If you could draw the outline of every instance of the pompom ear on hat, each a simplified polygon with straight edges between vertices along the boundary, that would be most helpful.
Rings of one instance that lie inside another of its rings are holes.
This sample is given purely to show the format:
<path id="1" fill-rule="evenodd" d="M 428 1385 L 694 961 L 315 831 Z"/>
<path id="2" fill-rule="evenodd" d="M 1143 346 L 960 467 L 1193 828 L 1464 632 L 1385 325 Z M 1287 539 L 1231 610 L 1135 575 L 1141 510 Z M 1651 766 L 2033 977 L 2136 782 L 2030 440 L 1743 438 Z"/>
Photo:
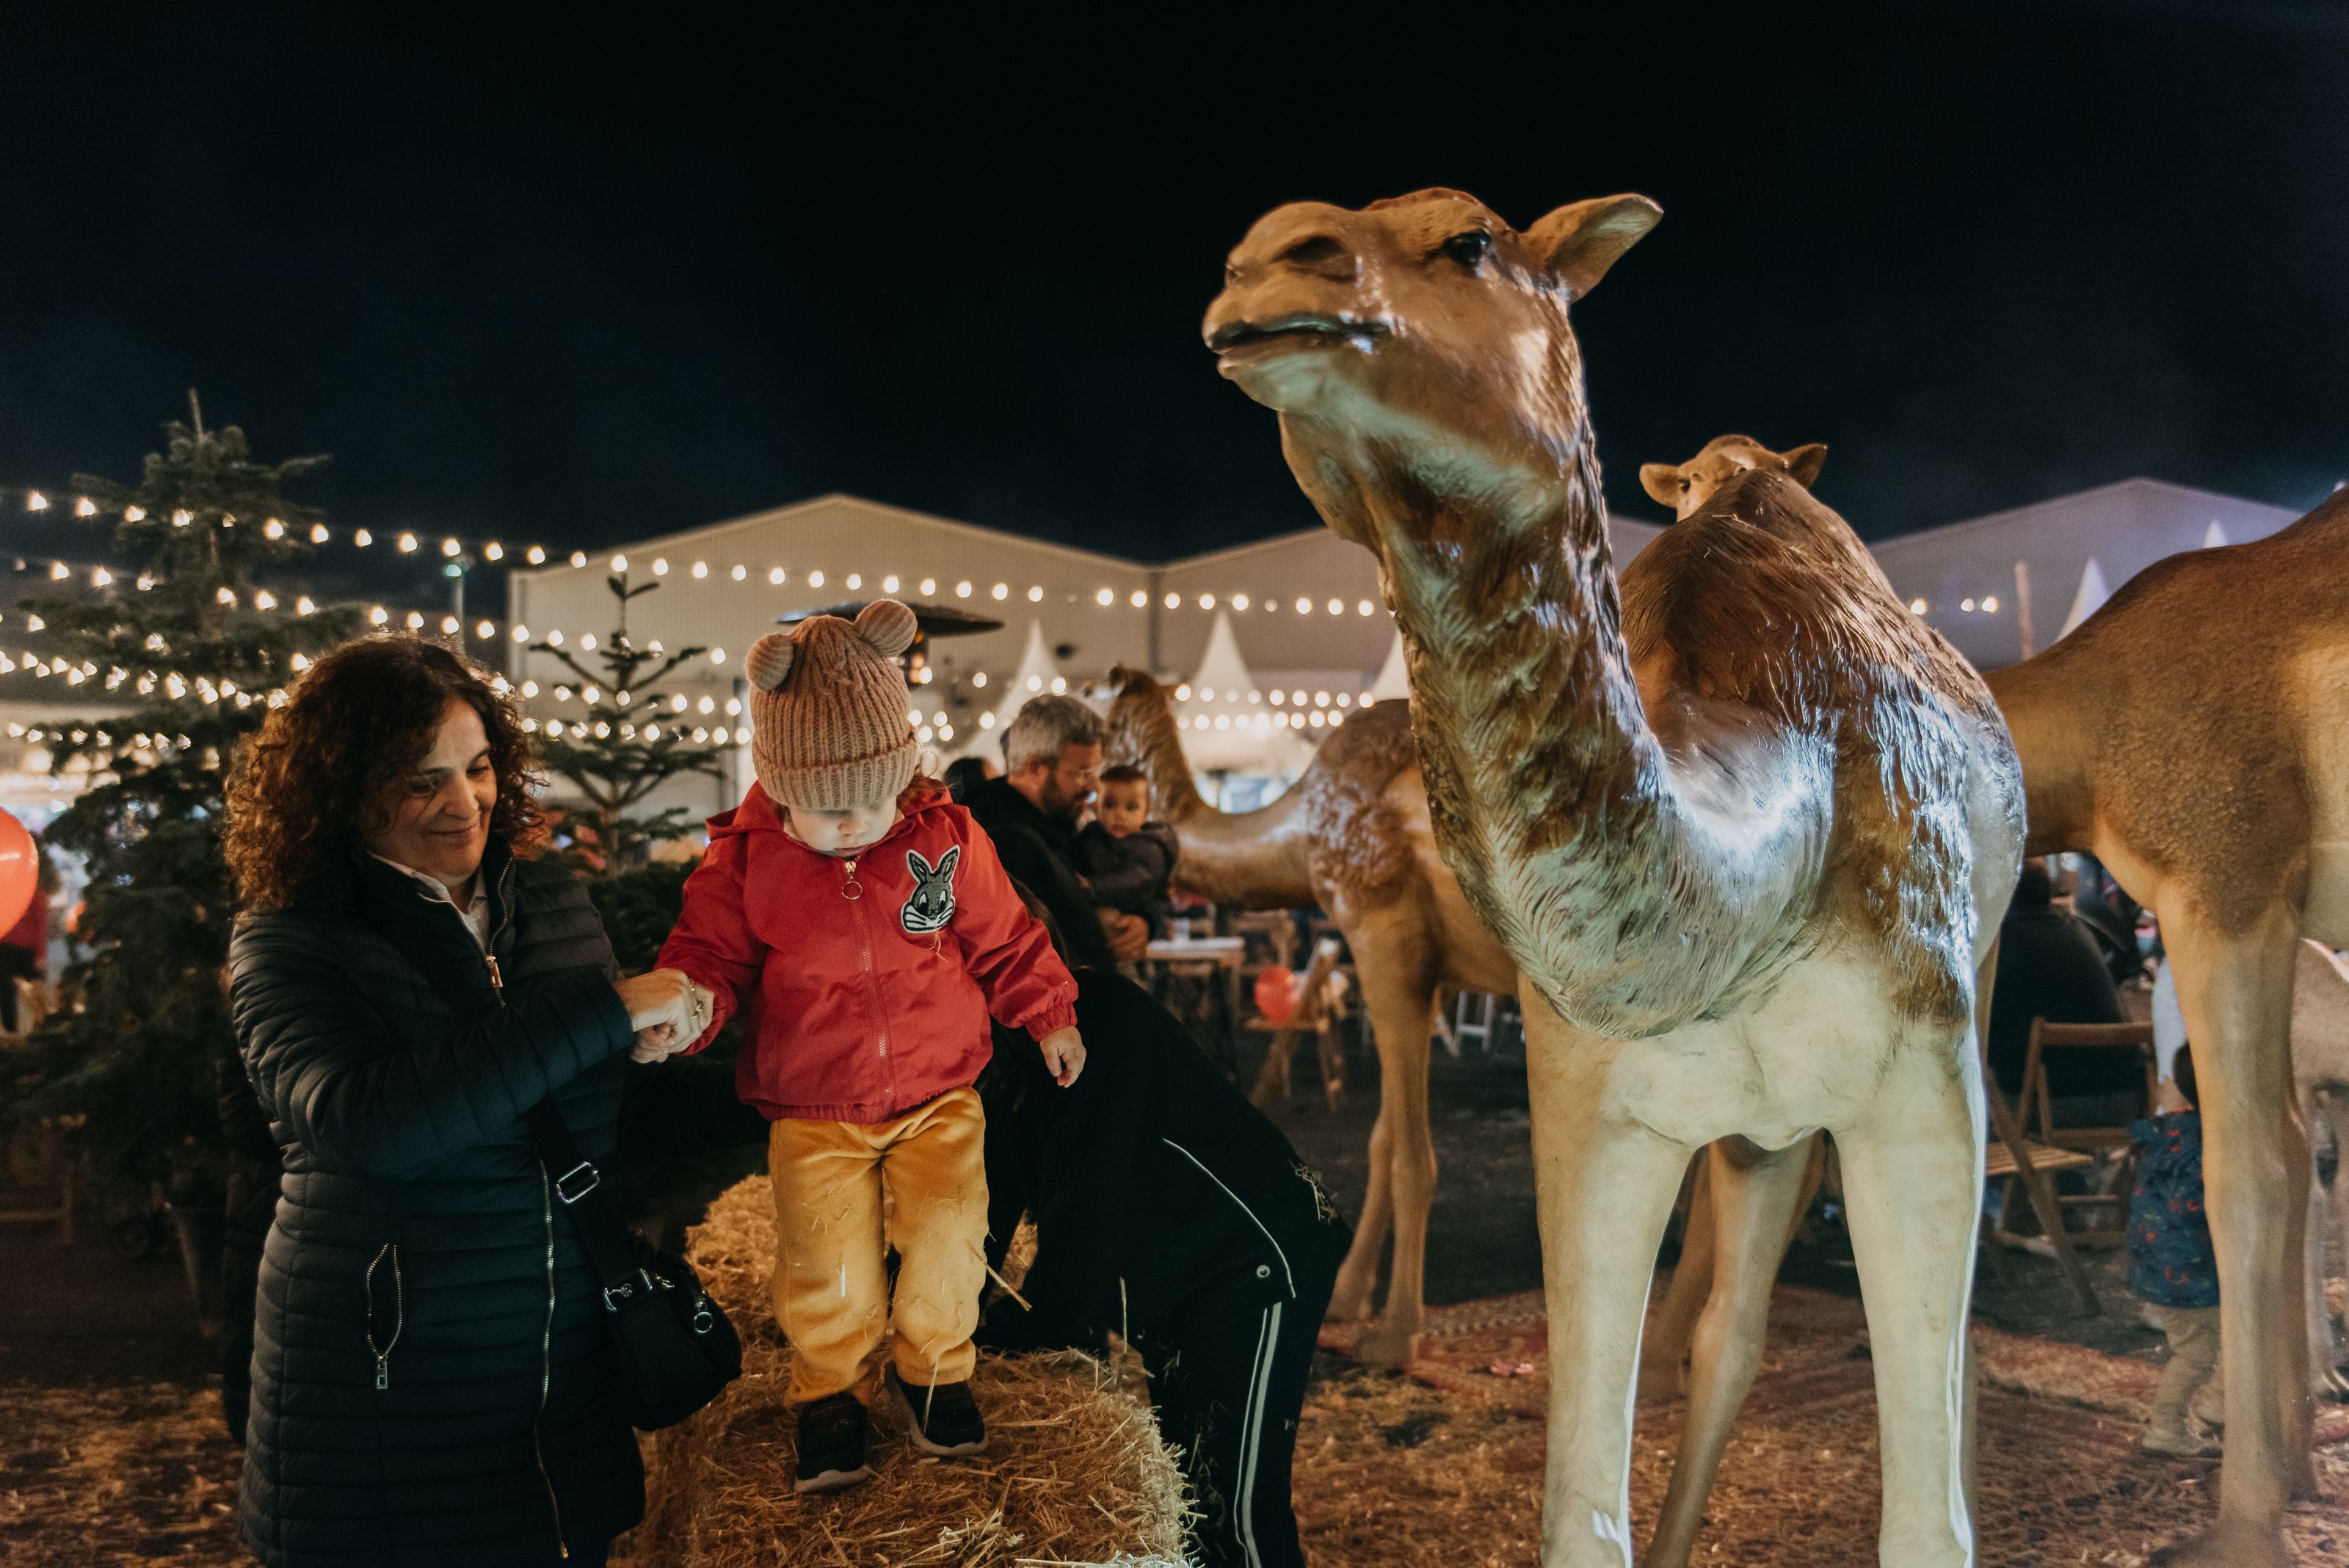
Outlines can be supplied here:
<path id="1" fill-rule="evenodd" d="M 889 599 L 880 599 L 868 604 L 856 618 L 854 624 L 858 634 L 877 651 L 889 658 L 895 658 L 910 648 L 918 631 L 917 618 L 914 611 L 900 602 Z"/>
<path id="2" fill-rule="evenodd" d="M 780 632 L 771 632 L 759 639 L 750 649 L 746 659 L 746 671 L 752 685 L 760 691 L 771 691 L 780 687 L 791 672 L 795 649 L 790 635 Z"/>

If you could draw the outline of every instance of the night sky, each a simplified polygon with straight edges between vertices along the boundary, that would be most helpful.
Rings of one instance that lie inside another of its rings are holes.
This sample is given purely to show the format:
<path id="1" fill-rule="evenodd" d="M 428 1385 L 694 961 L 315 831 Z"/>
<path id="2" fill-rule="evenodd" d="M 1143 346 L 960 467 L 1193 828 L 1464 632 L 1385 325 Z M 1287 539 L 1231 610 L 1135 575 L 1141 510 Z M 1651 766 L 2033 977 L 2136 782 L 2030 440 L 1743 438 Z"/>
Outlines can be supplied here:
<path id="1" fill-rule="evenodd" d="M 1471 190 L 1522 226 L 1559 202 L 1625 189 L 1654 196 L 1667 218 L 1576 311 L 1611 496 L 1640 516 L 1639 462 L 1682 459 L 1722 431 L 1833 447 L 1820 493 L 1874 538 L 2141 473 L 2305 509 L 2349 474 L 2349 10 L 2335 5 L 2042 5 L 1751 7 L 1718 21 L 1677 9 L 1636 29 L 1513 21 L 1537 9 L 1425 5 L 1382 31 L 1366 11 L 1199 7 L 1144 32 L 1078 20 L 1027 35 L 875 5 L 863 32 L 730 31 L 684 8 L 632 7 L 625 31 L 584 7 L 502 34 L 357 6 L 192 16 L 197 6 L 12 8 L 0 35 L 0 485 L 58 485 L 78 468 L 129 477 L 191 385 L 267 455 L 335 454 L 302 492 L 343 525 L 448 530 L 592 547 L 838 490 L 1153 560 L 1315 524 L 1278 456 L 1273 417 L 1219 380 L 1195 331 L 1226 249 L 1261 211 L 1295 197 L 1359 202 L 1437 182 Z"/>

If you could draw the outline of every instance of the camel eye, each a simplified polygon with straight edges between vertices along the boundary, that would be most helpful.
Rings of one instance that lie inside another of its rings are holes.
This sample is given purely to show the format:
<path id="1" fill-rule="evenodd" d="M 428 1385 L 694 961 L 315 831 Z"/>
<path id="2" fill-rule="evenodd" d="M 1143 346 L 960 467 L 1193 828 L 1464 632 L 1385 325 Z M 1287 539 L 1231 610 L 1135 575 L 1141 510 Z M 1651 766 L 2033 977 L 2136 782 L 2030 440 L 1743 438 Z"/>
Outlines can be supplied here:
<path id="1" fill-rule="evenodd" d="M 1472 271 L 1475 271 L 1491 248 L 1492 237 L 1488 233 L 1479 230 L 1465 232 L 1447 239 L 1441 247 L 1444 254 L 1463 266 Z"/>

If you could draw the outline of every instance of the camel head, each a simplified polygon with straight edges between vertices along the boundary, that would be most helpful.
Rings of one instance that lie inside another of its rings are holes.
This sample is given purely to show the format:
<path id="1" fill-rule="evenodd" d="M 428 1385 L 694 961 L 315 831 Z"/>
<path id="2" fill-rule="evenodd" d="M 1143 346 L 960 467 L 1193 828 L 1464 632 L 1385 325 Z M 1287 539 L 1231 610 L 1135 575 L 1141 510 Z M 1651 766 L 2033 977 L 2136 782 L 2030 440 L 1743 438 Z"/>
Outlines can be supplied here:
<path id="1" fill-rule="evenodd" d="M 1371 544 L 1363 479 L 1437 493 L 1556 493 L 1588 446 L 1578 351 L 1567 312 L 1661 215 L 1657 204 L 1640 195 L 1606 196 L 1559 208 L 1521 233 L 1465 193 L 1438 187 L 1351 210 L 1318 202 L 1285 204 L 1258 220 L 1226 260 L 1224 288 L 1208 309 L 1202 332 L 1224 375 L 1281 416 L 1284 451 L 1300 483 L 1335 530 L 1358 543 Z"/>
<path id="2" fill-rule="evenodd" d="M 1674 510 L 1676 520 L 1686 518 L 1704 504 L 1722 486 L 1744 472 L 1765 468 L 1785 472 L 1806 489 L 1813 487 L 1828 451 L 1823 443 L 1809 443 L 1780 454 L 1745 436 L 1732 434 L 1714 438 L 1693 458 L 1678 466 L 1653 462 L 1641 465 L 1640 480 L 1651 499 Z"/>
<path id="3" fill-rule="evenodd" d="M 1154 773 L 1154 787 L 1158 784 L 1153 766 L 1155 753 L 1174 730 L 1173 697 L 1150 673 L 1120 664 L 1111 669 L 1102 684 L 1111 701 L 1106 719 L 1104 763 L 1136 765 Z"/>

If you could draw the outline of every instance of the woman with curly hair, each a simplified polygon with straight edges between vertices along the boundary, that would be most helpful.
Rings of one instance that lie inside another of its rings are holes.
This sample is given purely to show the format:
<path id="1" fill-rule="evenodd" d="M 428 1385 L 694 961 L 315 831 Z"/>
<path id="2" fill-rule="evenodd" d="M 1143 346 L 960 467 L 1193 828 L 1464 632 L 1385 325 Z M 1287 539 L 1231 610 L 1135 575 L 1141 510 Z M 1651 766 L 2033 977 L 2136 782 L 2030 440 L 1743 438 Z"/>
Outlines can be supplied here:
<path id="1" fill-rule="evenodd" d="M 231 1003 L 243 1061 L 278 1148 L 285 1183 L 261 1268 L 242 1509 L 244 1538 L 272 1567 L 604 1563 L 609 1541 L 640 1518 L 643 1480 L 633 1435 L 620 1410 L 597 1282 L 524 1124 L 534 1105 L 550 1100 L 589 1161 L 625 1152 L 683 1152 L 763 1139 L 764 1121 L 738 1104 L 723 1067 L 657 1060 L 700 1032 L 709 995 L 674 970 L 622 980 L 585 889 L 564 871 L 516 855 L 539 826 L 526 741 L 512 706 L 453 653 L 406 637 L 353 641 L 321 659 L 247 746 L 229 785 L 226 851 L 245 905 L 231 949 Z"/>

